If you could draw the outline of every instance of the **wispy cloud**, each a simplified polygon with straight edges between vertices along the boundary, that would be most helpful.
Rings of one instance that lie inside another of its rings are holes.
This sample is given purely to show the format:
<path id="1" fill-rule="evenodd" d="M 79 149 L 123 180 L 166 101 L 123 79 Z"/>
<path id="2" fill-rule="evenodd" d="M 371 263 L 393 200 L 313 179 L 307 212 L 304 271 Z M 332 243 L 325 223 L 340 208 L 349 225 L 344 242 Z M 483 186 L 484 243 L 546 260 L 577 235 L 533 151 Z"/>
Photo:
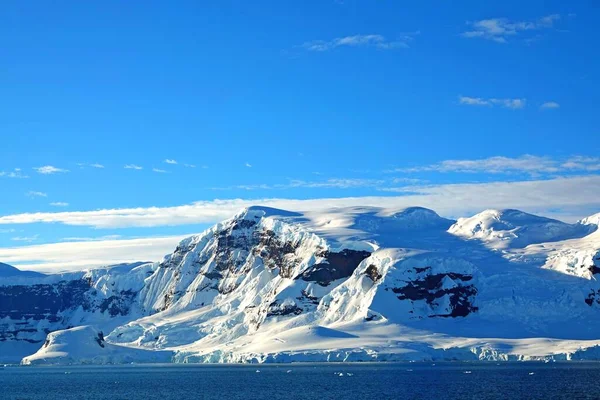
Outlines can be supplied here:
<path id="1" fill-rule="evenodd" d="M 384 180 L 370 179 L 355 179 L 353 178 L 339 179 L 333 178 L 335 179 L 329 179 L 325 181 L 321 181 L 315 182 L 299 180 L 293 180 L 286 186 L 288 187 L 321 188 L 336 188 L 343 189 L 347 188 L 368 187 L 375 187 L 380 185 L 384 183 Z"/>
<path id="2" fill-rule="evenodd" d="M 38 191 L 30 191 L 26 193 L 26 196 L 31 197 L 47 197 L 47 193 Z"/>
<path id="3" fill-rule="evenodd" d="M 422 179 L 412 178 L 403 177 L 401 178 L 396 178 L 392 179 L 392 183 L 397 184 L 409 184 L 414 185 L 424 183 L 428 182 L 427 181 Z"/>
<path id="4" fill-rule="evenodd" d="M 542 109 L 556 109 L 560 107 L 560 106 L 557 102 L 551 101 L 543 103 L 540 107 Z"/>
<path id="5" fill-rule="evenodd" d="M 246 162 L 245 165 L 246 167 L 251 168 L 252 166 L 250 163 Z"/>
<path id="6" fill-rule="evenodd" d="M 18 237 L 12 237 L 11 239 L 12 241 L 25 242 L 32 242 L 36 241 L 39 237 L 39 236 L 37 233 L 36 235 L 25 237 L 20 236 Z"/>
<path id="7" fill-rule="evenodd" d="M 406 168 L 399 168 L 387 171 L 385 172 L 392 173 L 401 172 L 405 173 L 426 171 L 447 172 L 472 173 L 487 173 L 494 174 L 519 172 L 533 174 L 546 173 L 600 171 L 600 158 L 580 156 L 575 156 L 562 160 L 530 155 L 524 155 L 522 156 L 513 158 L 509 157 L 497 156 L 482 159 L 466 160 L 468 159 L 456 160 L 446 160 L 435 164 Z"/>
<path id="8" fill-rule="evenodd" d="M 116 235 L 107 235 L 96 237 L 69 237 L 61 238 L 60 241 L 63 242 L 85 242 L 98 241 L 113 240 L 117 240 L 122 238 L 122 236 L 120 235 L 114 234 Z"/>
<path id="9" fill-rule="evenodd" d="M 60 207 L 65 207 L 69 206 L 69 203 L 65 202 L 51 202 L 50 204 L 51 206 Z"/>
<path id="10" fill-rule="evenodd" d="M 67 242 L 19 246 L 19 247 L 0 248 L 0 259 L 4 262 L 14 265 L 21 269 L 45 272 L 57 272 L 76 271 L 126 262 L 145 261 L 153 261 L 160 260 L 164 255 L 173 251 L 179 241 L 190 235 L 180 235 L 176 236 L 152 237 L 138 239 L 116 240 L 108 236 L 101 240 L 84 240 L 87 238 L 74 238 Z"/>
<path id="11" fill-rule="evenodd" d="M 357 35 L 341 37 L 330 40 L 317 40 L 303 43 L 301 47 L 309 51 L 322 52 L 334 49 L 340 47 L 371 47 L 382 50 L 388 50 L 400 48 L 408 48 L 410 42 L 421 32 L 416 32 L 400 34 L 395 40 L 388 40 L 385 36 L 378 34 Z"/>
<path id="12" fill-rule="evenodd" d="M 462 33 L 461 36 L 468 38 L 480 38 L 490 40 L 499 43 L 505 43 L 511 38 L 513 38 L 527 31 L 532 32 L 544 29 L 552 28 L 560 18 L 560 14 L 553 14 L 538 19 L 534 21 L 513 21 L 506 18 L 498 18 L 486 19 L 468 23 L 471 29 Z"/>
<path id="13" fill-rule="evenodd" d="M 99 169 L 103 169 L 106 167 L 102 164 L 98 163 L 77 163 L 78 166 L 82 168 L 86 167 L 90 167 Z"/>
<path id="14" fill-rule="evenodd" d="M 185 167 L 192 168 L 196 168 L 196 165 L 192 164 L 184 164 Z M 202 166 L 202 168 L 207 168 L 204 166 Z"/>
<path id="15" fill-rule="evenodd" d="M 142 170 L 144 168 L 140 166 L 135 164 L 127 164 L 123 167 L 126 169 Z"/>
<path id="16" fill-rule="evenodd" d="M 153 168 L 152 171 L 158 173 L 168 173 L 168 171 L 161 169 L 157 168 Z"/>
<path id="17" fill-rule="evenodd" d="M 178 164 L 176 160 L 172 159 L 165 159 L 164 162 L 168 164 Z"/>
<path id="18" fill-rule="evenodd" d="M 459 96 L 459 103 L 464 105 L 479 106 L 500 106 L 505 108 L 514 109 L 520 109 L 525 107 L 526 103 L 526 99 L 522 98 L 484 98 L 463 96 Z"/>
<path id="19" fill-rule="evenodd" d="M 49 174 L 64 173 L 69 172 L 69 170 L 55 167 L 50 165 L 39 167 L 34 168 L 38 173 L 43 174 Z"/>
<path id="20" fill-rule="evenodd" d="M 67 225 L 111 228 L 172 226 L 189 224 L 212 223 L 220 221 L 231 216 L 241 208 L 253 205 L 260 205 L 294 211 L 308 211 L 336 207 L 365 206 L 375 206 L 387 208 L 400 208 L 418 205 L 431 208 L 446 216 L 462 216 L 488 208 L 516 208 L 549 216 L 558 216 L 571 220 L 585 216 L 590 209 L 597 211 L 600 207 L 600 175 L 591 175 L 543 180 L 531 180 L 515 182 L 502 182 L 417 186 L 397 188 L 402 192 L 402 196 L 377 196 L 310 199 L 306 200 L 273 198 L 239 199 L 204 201 L 172 207 L 156 207 L 46 213 L 31 213 L 8 215 L 0 217 L 0 224 L 62 223 Z"/>
<path id="21" fill-rule="evenodd" d="M 23 179 L 29 178 L 29 176 L 23 174 L 21 169 L 20 168 L 16 168 L 12 170 L 14 171 L 0 171 L 0 177 Z"/>
<path id="22" fill-rule="evenodd" d="M 234 189 L 247 190 L 265 190 L 280 189 L 303 188 L 333 188 L 342 189 L 364 187 L 375 187 L 384 184 L 385 180 L 367 179 L 361 179 L 347 178 L 343 179 L 333 178 L 323 181 L 309 181 L 293 179 L 286 183 L 278 184 L 246 184 L 223 187 L 213 187 L 212 190 L 230 190 Z"/>
<path id="23" fill-rule="evenodd" d="M 564 170 L 581 171 L 600 171 L 600 157 L 579 156 L 575 156 L 566 160 L 560 164 L 560 168 Z"/>

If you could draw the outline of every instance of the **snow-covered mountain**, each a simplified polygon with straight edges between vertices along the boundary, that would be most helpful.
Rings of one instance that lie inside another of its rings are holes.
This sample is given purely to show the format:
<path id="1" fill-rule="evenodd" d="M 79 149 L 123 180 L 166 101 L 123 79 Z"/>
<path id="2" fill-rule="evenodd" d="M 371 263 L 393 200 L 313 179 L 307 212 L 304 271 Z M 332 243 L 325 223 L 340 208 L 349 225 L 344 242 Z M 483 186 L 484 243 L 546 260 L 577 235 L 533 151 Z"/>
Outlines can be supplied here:
<path id="1" fill-rule="evenodd" d="M 551 242 L 566 239 L 583 237 L 596 230 L 597 224 L 592 222 L 593 218 L 574 224 L 567 224 L 560 221 L 533 215 L 517 210 L 509 209 L 505 210 L 487 210 L 469 218 L 461 218 L 450 228 L 449 232 L 461 237 L 478 239 L 495 248 L 505 248 L 510 247 L 514 248 L 523 247 L 534 243 Z"/>
<path id="2" fill-rule="evenodd" d="M 375 208 L 343 208 L 301 213 L 252 206 L 197 236 L 188 237 L 160 262 L 123 265 L 67 275 L 0 277 L 0 360 L 22 359 L 23 363 L 184 362 L 257 362 L 374 360 L 600 358 L 600 232 L 594 216 L 572 225 L 514 210 L 487 210 L 475 216 L 454 221 L 440 217 L 434 211 L 416 207 L 398 211 Z"/>

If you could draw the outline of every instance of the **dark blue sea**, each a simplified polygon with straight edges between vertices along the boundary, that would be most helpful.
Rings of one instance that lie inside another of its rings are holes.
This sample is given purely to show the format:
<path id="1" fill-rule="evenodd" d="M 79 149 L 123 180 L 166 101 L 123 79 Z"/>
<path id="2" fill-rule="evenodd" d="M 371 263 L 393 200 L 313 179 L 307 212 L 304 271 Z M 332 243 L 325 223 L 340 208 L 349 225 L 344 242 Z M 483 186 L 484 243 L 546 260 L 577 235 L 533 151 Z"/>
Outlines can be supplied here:
<path id="1" fill-rule="evenodd" d="M 175 400 L 192 399 L 313 399 L 554 399 L 600 399 L 600 363 L 422 363 L 380 364 L 298 364 L 276 365 L 152 365 L 53 367 L 0 367 L 0 399 L 5 400 L 121 399 L 126 400 L 148 399 Z"/>

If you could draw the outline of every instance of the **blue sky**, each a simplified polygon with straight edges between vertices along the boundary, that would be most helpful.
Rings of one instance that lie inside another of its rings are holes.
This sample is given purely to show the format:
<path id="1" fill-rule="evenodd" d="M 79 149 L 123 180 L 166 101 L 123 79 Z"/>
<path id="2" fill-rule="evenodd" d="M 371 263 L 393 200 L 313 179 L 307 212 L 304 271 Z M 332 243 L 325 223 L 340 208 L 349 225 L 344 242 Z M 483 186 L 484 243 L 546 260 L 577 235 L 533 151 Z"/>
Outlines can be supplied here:
<path id="1" fill-rule="evenodd" d="M 535 1 L 461 2 L 333 1 L 101 2 L 4 3 L 0 17 L 0 137 L 0 257 L 17 265 L 54 264 L 42 256 L 16 257 L 14 252 L 43 253 L 38 246 L 79 242 L 165 238 L 165 249 L 185 234 L 197 232 L 246 205 L 258 202 L 280 206 L 381 204 L 387 206 L 426 205 L 451 218 L 490 207 L 517 207 L 570 221 L 600 211 L 599 55 L 597 51 L 599 6 L 593 2 Z M 287 203 L 274 199 L 315 201 Z"/>

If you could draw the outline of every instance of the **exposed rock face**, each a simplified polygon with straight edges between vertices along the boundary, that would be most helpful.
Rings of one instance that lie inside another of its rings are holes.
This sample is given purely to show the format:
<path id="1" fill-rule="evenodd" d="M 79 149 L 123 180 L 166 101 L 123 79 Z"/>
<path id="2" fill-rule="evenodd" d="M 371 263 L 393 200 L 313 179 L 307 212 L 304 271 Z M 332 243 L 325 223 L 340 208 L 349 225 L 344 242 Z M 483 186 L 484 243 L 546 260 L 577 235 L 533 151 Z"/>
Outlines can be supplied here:
<path id="1" fill-rule="evenodd" d="M 432 317 L 465 317 L 478 309 L 473 303 L 477 290 L 474 285 L 467 283 L 473 279 L 472 276 L 453 272 L 433 274 L 430 272 L 432 267 L 426 267 L 422 268 L 414 268 L 418 278 L 408 282 L 405 286 L 392 288 L 392 291 L 397 294 L 398 299 L 403 300 L 417 301 L 423 300 L 434 310 L 438 309 L 443 303 L 447 303 L 442 313 L 428 315 Z"/>
<path id="2" fill-rule="evenodd" d="M 475 303 L 478 294 L 476 274 L 478 270 L 475 266 L 461 259 L 424 255 L 413 260 L 409 259 L 396 265 L 393 272 L 387 274 L 384 286 L 385 290 L 393 293 L 398 300 L 402 302 L 402 309 L 406 311 L 411 315 L 410 319 L 434 318 L 439 317 L 446 318 L 465 317 L 479 310 Z"/>
<path id="3" fill-rule="evenodd" d="M 312 266 L 303 273 L 301 277 L 304 281 L 315 282 L 322 286 L 326 286 L 335 280 L 349 277 L 363 260 L 368 257 L 371 253 L 364 251 L 346 250 L 338 253 L 326 251 L 319 254 L 319 256 L 325 258 L 324 262 L 319 263 Z"/>
<path id="4" fill-rule="evenodd" d="M 137 292 L 130 290 L 122 290 L 117 295 L 113 295 L 107 298 L 102 300 L 98 306 L 98 309 L 103 313 L 107 311 L 110 316 L 124 316 L 128 314 L 135 299 Z"/>
<path id="5" fill-rule="evenodd" d="M 90 290 L 90 283 L 85 280 L 75 280 L 73 281 L 63 281 L 53 284 L 47 284 L 4 286 L 0 286 L 0 319 L 7 317 L 14 320 L 25 320 L 30 319 L 37 320 L 46 319 L 51 322 L 55 322 L 60 319 L 59 313 L 69 309 L 81 306 L 85 309 L 90 308 L 85 294 Z"/>
<path id="6" fill-rule="evenodd" d="M 0 280 L 0 342 L 13 341 L 22 341 L 32 343 L 42 343 L 49 332 L 67 328 L 89 318 L 101 320 L 118 316 L 129 315 L 136 301 L 137 291 L 130 288 L 124 289 L 114 286 L 115 282 L 109 283 L 117 273 L 118 267 L 112 273 L 107 270 L 98 270 L 88 274 L 65 274 L 62 280 L 50 276 L 27 274 L 25 280 L 17 280 L 15 285 L 12 280 Z M 139 264 L 121 265 L 119 267 L 140 266 Z M 31 285 L 23 284 L 31 279 Z"/>
<path id="7" fill-rule="evenodd" d="M 369 265 L 365 272 L 366 275 L 374 282 L 378 282 L 382 277 L 377 268 L 375 265 Z"/>
<path id="8" fill-rule="evenodd" d="M 7 341 L 11 340 L 38 343 L 43 341 L 46 334 L 50 331 L 65 326 L 63 314 L 67 311 L 80 307 L 89 310 L 89 304 L 86 295 L 90 288 L 90 283 L 82 279 L 72 281 L 63 281 L 53 284 L 42 284 L 30 285 L 0 286 L 0 341 Z"/>
<path id="9" fill-rule="evenodd" d="M 600 289 L 595 291 L 593 288 L 585 299 L 585 303 L 589 305 L 589 306 L 600 305 Z"/>
<path id="10" fill-rule="evenodd" d="M 267 312 L 267 317 L 278 316 L 283 316 L 292 314 L 297 315 L 301 314 L 303 311 L 303 309 L 299 307 L 293 302 L 286 303 L 280 304 L 277 300 L 269 305 L 268 314 Z"/>

